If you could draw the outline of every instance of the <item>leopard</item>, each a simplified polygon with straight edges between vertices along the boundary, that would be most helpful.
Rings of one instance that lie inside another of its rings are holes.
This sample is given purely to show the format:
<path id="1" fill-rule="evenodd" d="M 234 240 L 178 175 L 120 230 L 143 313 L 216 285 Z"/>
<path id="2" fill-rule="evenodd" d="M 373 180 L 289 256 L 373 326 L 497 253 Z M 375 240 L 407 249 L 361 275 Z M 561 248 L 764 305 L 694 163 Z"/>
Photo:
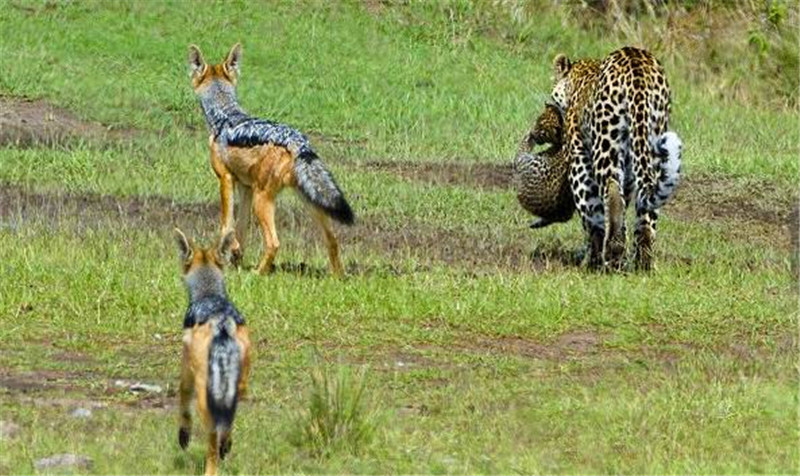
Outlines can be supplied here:
<path id="1" fill-rule="evenodd" d="M 569 156 L 564 146 L 564 122 L 560 109 L 554 103 L 546 103 L 544 111 L 537 117 L 521 141 L 516 155 L 512 163 L 513 181 L 519 203 L 527 211 L 538 218 L 529 225 L 532 229 L 542 228 L 552 224 L 569 221 L 574 214 L 575 207 L 568 179 L 569 165 Z M 548 148 L 541 152 L 533 152 L 533 146 L 549 144 Z"/>
<path id="2" fill-rule="evenodd" d="M 557 105 L 564 117 L 565 128 L 564 147 L 568 150 L 570 167 L 568 177 L 576 210 L 580 216 L 587 239 L 588 268 L 611 271 L 624 269 L 626 246 L 625 212 L 629 203 L 635 203 L 635 218 L 633 264 L 635 269 L 647 271 L 653 268 L 653 252 L 660 209 L 674 194 L 680 181 L 683 143 L 677 133 L 669 129 L 671 90 L 662 66 L 652 53 L 637 47 L 626 46 L 611 53 L 601 60 L 587 59 L 572 61 L 564 54 L 557 54 L 553 61 L 554 75 L 550 101 Z"/>

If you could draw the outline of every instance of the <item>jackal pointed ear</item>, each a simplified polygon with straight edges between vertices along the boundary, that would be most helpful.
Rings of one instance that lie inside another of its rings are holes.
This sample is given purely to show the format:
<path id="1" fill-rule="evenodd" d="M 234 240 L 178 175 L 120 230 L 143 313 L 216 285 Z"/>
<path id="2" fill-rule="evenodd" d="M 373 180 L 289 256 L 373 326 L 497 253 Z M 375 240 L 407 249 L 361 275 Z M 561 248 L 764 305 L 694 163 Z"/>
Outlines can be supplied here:
<path id="1" fill-rule="evenodd" d="M 558 54 L 553 61 L 554 74 L 557 80 L 563 77 L 571 70 L 572 65 L 569 59 L 563 54 Z"/>
<path id="2" fill-rule="evenodd" d="M 224 67 L 228 73 L 238 77 L 240 73 L 240 62 L 242 54 L 242 47 L 240 43 L 236 43 L 231 49 L 224 63 Z"/>
<path id="3" fill-rule="evenodd" d="M 193 247 L 191 243 L 180 229 L 176 228 L 174 230 L 174 235 L 179 251 L 179 257 L 182 263 L 187 263 L 192 259 L 193 255 Z"/>
<path id="4" fill-rule="evenodd" d="M 231 264 L 233 257 L 233 245 L 235 241 L 235 234 L 233 230 L 228 230 L 221 236 L 216 250 L 217 256 L 223 265 Z"/>
<path id="5" fill-rule="evenodd" d="M 189 46 L 188 53 L 188 63 L 190 71 L 190 76 L 195 76 L 201 74 L 205 68 L 206 64 L 203 58 L 200 48 L 193 44 Z"/>

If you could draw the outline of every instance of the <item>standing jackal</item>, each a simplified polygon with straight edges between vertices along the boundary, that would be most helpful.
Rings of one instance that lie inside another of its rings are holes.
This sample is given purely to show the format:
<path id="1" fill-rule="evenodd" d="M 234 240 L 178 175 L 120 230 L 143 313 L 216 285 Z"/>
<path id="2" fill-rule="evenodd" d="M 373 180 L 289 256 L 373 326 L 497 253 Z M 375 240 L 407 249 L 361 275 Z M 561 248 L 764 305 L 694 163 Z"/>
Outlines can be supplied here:
<path id="1" fill-rule="evenodd" d="M 342 270 L 337 241 L 331 227 L 329 216 L 344 224 L 353 224 L 354 218 L 352 210 L 331 174 L 303 134 L 286 125 L 250 116 L 239 106 L 235 89 L 239 74 L 241 45 L 236 43 L 222 64 L 210 65 L 205 62 L 198 47 L 193 45 L 189 46 L 189 62 L 192 85 L 200 101 L 210 132 L 211 165 L 219 180 L 221 201 L 221 226 L 223 234 L 232 228 L 234 204 L 232 195 L 235 182 L 239 193 L 240 201 L 236 222 L 236 239 L 233 246 L 234 259 L 237 263 L 243 255 L 245 237 L 251 213 L 255 213 L 260 224 L 264 245 L 264 252 L 257 269 L 260 274 L 271 271 L 280 244 L 275 227 L 275 198 L 285 186 L 296 188 L 309 204 L 313 215 L 323 232 L 333 273 L 341 276 Z"/>
<path id="2" fill-rule="evenodd" d="M 201 416 L 208 435 L 207 449 L 205 461 L 205 475 L 213 475 L 217 473 L 218 460 L 224 458 L 231 448 L 231 432 L 238 401 L 246 392 L 250 361 L 250 341 L 245 321 L 227 297 L 221 268 L 232 258 L 233 231 L 224 234 L 215 248 L 204 249 L 194 245 L 180 230 L 176 229 L 175 234 L 183 270 L 183 277 L 189 296 L 189 304 L 184 320 L 183 352 L 180 391 L 180 412 L 179 445 L 185 449 L 188 445 L 191 433 L 191 419 L 190 406 L 192 398 L 196 396 L 197 413 Z"/>

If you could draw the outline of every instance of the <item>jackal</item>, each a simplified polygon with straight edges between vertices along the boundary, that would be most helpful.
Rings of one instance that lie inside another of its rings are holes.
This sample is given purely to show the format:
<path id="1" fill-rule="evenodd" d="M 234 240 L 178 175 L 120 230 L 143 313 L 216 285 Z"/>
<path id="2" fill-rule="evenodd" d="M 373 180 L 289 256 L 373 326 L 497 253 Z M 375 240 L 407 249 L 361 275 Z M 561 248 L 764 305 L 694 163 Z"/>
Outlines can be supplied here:
<path id="1" fill-rule="evenodd" d="M 240 71 L 241 45 L 236 43 L 222 63 L 210 65 L 205 62 L 199 48 L 193 44 L 189 48 L 189 63 L 192 86 L 199 99 L 210 133 L 211 165 L 219 180 L 221 203 L 221 228 L 223 233 L 233 228 L 233 189 L 235 183 L 239 193 L 240 202 L 236 222 L 236 238 L 233 245 L 234 259 L 237 264 L 243 255 L 245 237 L 251 213 L 255 213 L 260 224 L 264 245 L 264 251 L 257 268 L 259 274 L 271 271 L 279 246 L 274 220 L 276 196 L 285 187 L 297 188 L 310 207 L 314 218 L 323 231 L 333 273 L 341 276 L 342 270 L 337 241 L 330 224 L 329 216 L 347 225 L 354 223 L 354 216 L 352 210 L 330 172 L 313 149 L 305 135 L 286 125 L 250 116 L 239 106 L 236 94 L 236 86 Z"/>
<path id="2" fill-rule="evenodd" d="M 243 318 L 227 297 L 222 271 L 223 266 L 231 259 L 234 238 L 232 230 L 223 235 L 216 247 L 205 249 L 194 245 L 180 230 L 175 229 L 175 237 L 178 245 L 184 280 L 189 295 L 189 305 L 184 318 L 183 355 L 180 388 L 180 424 L 178 437 L 180 446 L 185 449 L 188 445 L 191 433 L 191 419 L 190 406 L 193 396 L 196 396 L 196 408 L 203 421 L 208 437 L 205 465 L 205 475 L 217 474 L 218 459 L 223 459 L 230 450 L 232 442 L 231 435 L 232 425 L 238 401 L 246 394 L 250 363 L 250 343 L 248 331 Z"/>

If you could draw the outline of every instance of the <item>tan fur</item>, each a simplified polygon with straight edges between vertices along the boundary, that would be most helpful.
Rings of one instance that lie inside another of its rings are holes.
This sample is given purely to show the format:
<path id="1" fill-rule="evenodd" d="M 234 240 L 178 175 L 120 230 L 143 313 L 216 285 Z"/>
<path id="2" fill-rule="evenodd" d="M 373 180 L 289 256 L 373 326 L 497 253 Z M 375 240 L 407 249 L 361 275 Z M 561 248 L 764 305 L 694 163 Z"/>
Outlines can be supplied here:
<path id="1" fill-rule="evenodd" d="M 208 362 L 209 348 L 212 336 L 210 324 L 207 323 L 186 331 L 189 335 L 188 344 L 184 344 L 184 357 L 180 390 L 180 399 L 181 409 L 189 406 L 193 393 L 196 399 L 196 411 L 202 421 L 207 433 L 207 449 L 205 459 L 205 475 L 216 475 L 219 458 L 217 443 L 217 436 L 211 414 L 208 409 L 206 389 L 208 380 Z M 247 395 L 251 358 L 249 332 L 245 326 L 237 326 L 236 339 L 243 357 L 241 374 L 238 383 L 239 400 L 243 399 Z M 185 422 L 192 426 L 182 418 L 182 423 Z"/>
<path id="2" fill-rule="evenodd" d="M 219 457 L 218 442 L 213 420 L 207 404 L 208 367 L 209 348 L 212 338 L 211 322 L 184 329 L 181 377 L 179 390 L 180 408 L 180 429 L 191 429 L 191 418 L 190 407 L 193 397 L 195 398 L 196 412 L 200 417 L 207 434 L 207 450 L 205 458 L 205 475 L 217 475 Z M 189 258 L 183 262 L 183 273 L 187 274 L 201 267 L 210 267 L 221 274 L 224 261 L 219 250 L 215 248 L 203 249 L 186 240 L 180 230 L 176 230 L 192 250 Z M 237 325 L 235 338 L 240 349 L 242 358 L 241 371 L 238 382 L 238 398 L 241 402 L 247 393 L 251 359 L 251 346 L 248 328 L 243 325 Z"/>
<path id="3" fill-rule="evenodd" d="M 246 398 L 248 391 L 248 386 L 250 370 L 251 356 L 251 345 L 248 328 L 244 326 L 238 326 L 236 332 L 236 339 L 241 351 L 242 359 L 241 373 L 238 384 L 238 396 L 240 400 Z"/>
<path id="4" fill-rule="evenodd" d="M 270 144 L 245 148 L 228 146 L 224 153 L 211 135 L 209 141 L 211 165 L 219 181 L 221 212 L 220 220 L 222 233 L 236 228 L 236 241 L 234 245 L 235 265 L 244 254 L 244 240 L 247 230 L 247 223 L 234 224 L 234 188 L 245 188 L 251 191 L 239 193 L 243 198 L 252 197 L 250 202 L 241 202 L 238 222 L 249 219 L 249 209 L 255 215 L 260 225 L 263 239 L 263 253 L 256 270 L 261 274 L 271 272 L 280 245 L 278 239 L 274 221 L 276 197 L 285 187 L 296 188 L 297 184 L 294 174 L 294 154 L 288 148 Z M 192 85 L 197 92 L 213 79 L 223 80 L 236 85 L 237 74 L 228 66 L 233 50 L 224 63 L 213 65 L 204 65 L 201 72 L 192 75 Z M 329 220 L 314 218 L 322 230 L 328 250 L 332 273 L 340 277 L 343 273 L 343 267 L 340 260 L 338 243 Z"/>

